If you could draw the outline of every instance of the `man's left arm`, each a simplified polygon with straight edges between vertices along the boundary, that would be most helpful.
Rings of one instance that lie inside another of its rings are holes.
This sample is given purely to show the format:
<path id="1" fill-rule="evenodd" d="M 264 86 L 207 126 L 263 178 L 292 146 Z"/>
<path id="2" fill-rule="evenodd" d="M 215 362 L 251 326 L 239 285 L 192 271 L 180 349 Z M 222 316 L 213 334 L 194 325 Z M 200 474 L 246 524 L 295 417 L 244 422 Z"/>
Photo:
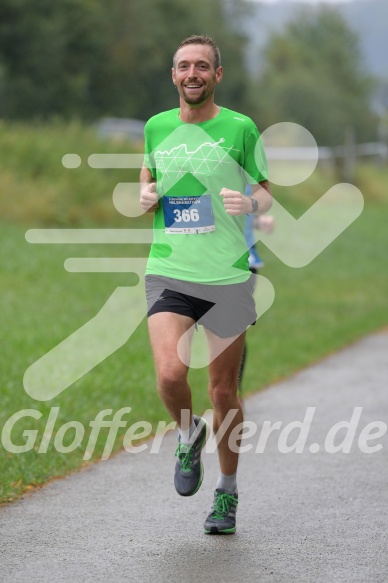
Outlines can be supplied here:
<path id="1" fill-rule="evenodd" d="M 227 214 L 234 216 L 249 214 L 253 214 L 258 215 L 266 212 L 272 207 L 272 197 L 268 180 L 265 180 L 257 184 L 252 185 L 252 195 L 248 196 L 237 191 L 231 190 L 227 188 L 223 188 L 220 193 L 224 200 L 224 206 Z"/>

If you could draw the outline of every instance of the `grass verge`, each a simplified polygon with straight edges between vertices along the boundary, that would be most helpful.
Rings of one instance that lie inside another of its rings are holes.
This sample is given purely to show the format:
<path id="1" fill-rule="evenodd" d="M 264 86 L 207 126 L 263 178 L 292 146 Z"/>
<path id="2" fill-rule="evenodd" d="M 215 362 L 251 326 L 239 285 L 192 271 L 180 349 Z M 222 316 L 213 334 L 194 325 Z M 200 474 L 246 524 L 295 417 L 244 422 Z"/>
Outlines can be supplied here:
<path id="1" fill-rule="evenodd" d="M 101 428 L 94 446 L 89 440 L 92 430 L 91 423 L 104 409 L 109 420 L 119 409 L 128 408 L 123 414 L 125 427 L 119 428 L 112 446 L 112 452 L 122 449 L 124 434 L 137 421 L 147 421 L 154 432 L 159 421 L 170 421 L 156 394 L 154 369 L 144 320 L 124 345 L 57 397 L 45 402 L 33 400 L 23 389 L 23 375 L 28 366 L 95 316 L 117 287 L 135 285 L 129 274 L 79 274 L 66 272 L 62 264 L 69 257 L 127 257 L 129 252 L 128 246 L 99 246 L 29 245 L 24 238 L 26 228 L 37 226 L 127 226 L 133 223 L 127 219 L 116 217 L 114 209 L 109 210 L 104 197 L 109 198 L 115 182 L 123 179 L 122 174 L 99 173 L 87 168 L 80 169 L 79 182 L 72 175 L 70 184 L 64 185 L 62 181 L 70 180 L 62 169 L 46 171 L 41 159 L 45 151 L 56 148 L 55 165 L 64 153 L 78 151 L 83 153 L 114 149 L 113 145 L 99 144 L 76 127 L 62 138 L 63 145 L 58 150 L 58 136 L 47 131 L 29 168 L 18 172 L 14 157 L 32 146 L 36 134 L 20 131 L 20 140 L 14 139 L 14 156 L 9 132 L 3 128 L 0 144 L 8 137 L 8 157 L 3 162 L 2 192 L 15 194 L 16 199 L 1 201 L 0 243 L 2 251 L 2 264 L 0 280 L 0 304 L 3 338 L 0 360 L 2 404 L 0 422 L 3 438 L 0 447 L 0 502 L 12 501 L 28 490 L 100 458 L 109 440 L 109 428 Z M 358 179 L 366 201 L 363 213 L 349 228 L 308 266 L 296 270 L 285 266 L 267 248 L 259 247 L 267 267 L 261 272 L 272 282 L 276 294 L 273 306 L 248 333 L 248 359 L 243 391 L 250 393 L 287 376 L 351 342 L 387 324 L 388 283 L 386 273 L 386 253 L 388 238 L 386 223 L 388 204 L 385 188 L 387 169 L 360 168 Z M 275 190 L 274 195 L 296 216 L 300 215 L 332 185 L 334 178 L 316 171 L 314 177 L 299 187 Z M 210 407 L 206 389 L 206 369 L 190 370 L 195 411 L 200 412 Z M 11 432 L 4 431 L 7 422 L 16 412 L 30 410 L 29 414 L 15 422 Z M 27 450 L 20 453 L 10 452 L 4 443 L 7 433 L 14 444 Z M 53 206 L 46 215 L 40 213 L 46 206 L 48 188 Z M 62 198 L 67 189 L 74 190 L 67 202 Z M 133 250 L 134 255 L 146 254 L 145 248 Z M 73 451 L 58 452 L 58 444 Z M 76 437 L 81 438 L 77 447 L 71 448 Z M 147 219 L 140 219 L 141 226 L 147 225 Z M 52 433 L 47 424 L 53 421 Z"/>

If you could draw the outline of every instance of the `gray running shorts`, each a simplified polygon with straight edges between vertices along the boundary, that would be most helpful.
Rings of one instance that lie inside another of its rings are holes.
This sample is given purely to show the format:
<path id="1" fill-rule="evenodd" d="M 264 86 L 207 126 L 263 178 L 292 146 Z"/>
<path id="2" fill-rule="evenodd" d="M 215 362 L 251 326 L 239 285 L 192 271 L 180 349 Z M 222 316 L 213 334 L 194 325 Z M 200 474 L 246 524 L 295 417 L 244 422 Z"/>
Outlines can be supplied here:
<path id="1" fill-rule="evenodd" d="M 209 285 L 190 282 L 154 275 L 146 275 L 145 279 L 148 316 L 161 312 L 172 312 L 190 317 L 199 324 L 204 326 L 219 337 L 225 338 L 241 334 L 251 325 L 255 324 L 257 317 L 253 295 L 255 280 L 254 274 L 245 282 L 236 284 L 220 285 Z"/>

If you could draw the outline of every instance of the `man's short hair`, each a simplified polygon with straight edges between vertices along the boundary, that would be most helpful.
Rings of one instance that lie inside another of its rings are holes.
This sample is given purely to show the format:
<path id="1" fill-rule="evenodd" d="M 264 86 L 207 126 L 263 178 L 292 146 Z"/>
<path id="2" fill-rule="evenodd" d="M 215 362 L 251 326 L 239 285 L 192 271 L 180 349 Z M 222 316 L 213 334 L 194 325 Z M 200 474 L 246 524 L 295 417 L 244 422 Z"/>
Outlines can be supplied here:
<path id="1" fill-rule="evenodd" d="M 195 44 L 210 46 L 212 48 L 214 57 L 214 65 L 215 69 L 221 66 L 221 58 L 220 51 L 214 39 L 206 35 L 191 35 L 182 41 L 178 47 L 174 55 L 173 60 L 173 65 L 175 69 L 176 63 L 176 55 L 179 50 L 183 47 L 188 45 Z"/>

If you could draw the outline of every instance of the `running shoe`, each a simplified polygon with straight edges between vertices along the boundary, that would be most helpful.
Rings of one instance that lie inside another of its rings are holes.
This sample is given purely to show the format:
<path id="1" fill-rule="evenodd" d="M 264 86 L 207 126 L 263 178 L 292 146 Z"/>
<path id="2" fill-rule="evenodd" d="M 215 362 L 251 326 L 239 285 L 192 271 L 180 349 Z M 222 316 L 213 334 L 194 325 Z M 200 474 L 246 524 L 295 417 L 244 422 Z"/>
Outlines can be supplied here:
<path id="1" fill-rule="evenodd" d="M 190 496 L 196 493 L 200 487 L 202 483 L 204 471 L 201 459 L 201 453 L 206 441 L 206 422 L 201 418 L 197 416 L 193 416 L 193 420 L 197 427 L 195 434 L 195 439 L 192 445 L 181 444 L 179 435 L 178 442 L 178 446 L 175 453 L 177 460 L 175 468 L 175 473 L 174 482 L 176 490 L 181 496 Z"/>
<path id="2" fill-rule="evenodd" d="M 223 489 L 216 489 L 214 495 L 214 501 L 211 511 L 206 520 L 204 526 L 205 534 L 232 534 L 236 532 L 236 514 L 238 502 L 238 494 L 232 494 Z"/>

